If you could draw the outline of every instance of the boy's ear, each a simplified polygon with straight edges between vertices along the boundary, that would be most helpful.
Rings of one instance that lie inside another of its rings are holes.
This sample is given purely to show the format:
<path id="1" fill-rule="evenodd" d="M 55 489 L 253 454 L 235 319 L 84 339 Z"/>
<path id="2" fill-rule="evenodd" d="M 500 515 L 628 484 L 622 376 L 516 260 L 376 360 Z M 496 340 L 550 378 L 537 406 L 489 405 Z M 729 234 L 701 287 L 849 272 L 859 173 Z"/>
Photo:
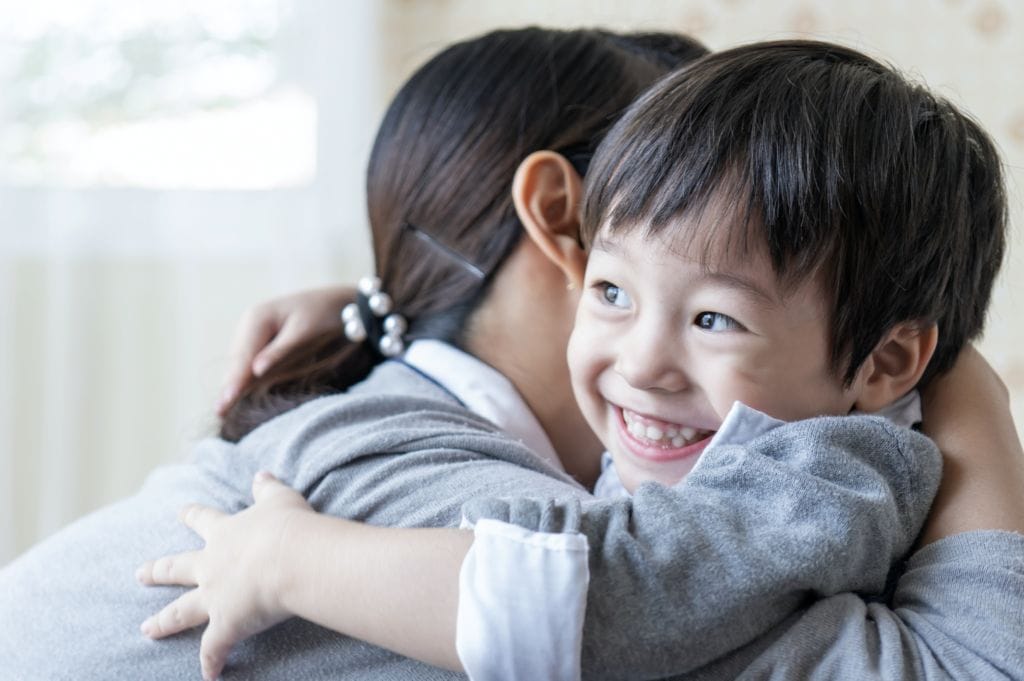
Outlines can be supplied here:
<path id="1" fill-rule="evenodd" d="M 586 255 L 579 241 L 579 214 L 582 195 L 582 179 L 566 158 L 555 152 L 546 150 L 532 153 L 519 165 L 514 179 L 512 193 L 518 216 L 530 238 L 550 261 L 564 273 L 570 286 L 581 287 L 586 263 Z"/>
<path id="2" fill-rule="evenodd" d="M 911 390 L 919 381 L 935 351 L 938 338 L 937 324 L 924 325 L 914 322 L 902 322 L 892 328 L 865 361 L 856 380 L 862 384 L 854 407 L 860 411 L 870 413 L 878 411 Z"/>

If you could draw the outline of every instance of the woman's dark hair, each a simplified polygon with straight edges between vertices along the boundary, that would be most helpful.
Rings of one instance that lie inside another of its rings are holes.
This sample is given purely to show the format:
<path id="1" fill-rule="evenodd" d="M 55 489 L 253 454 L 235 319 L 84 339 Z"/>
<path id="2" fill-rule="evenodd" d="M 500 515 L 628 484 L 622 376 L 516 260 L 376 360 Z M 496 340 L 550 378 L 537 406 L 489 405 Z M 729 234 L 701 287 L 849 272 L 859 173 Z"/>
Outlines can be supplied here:
<path id="1" fill-rule="evenodd" d="M 819 274 L 831 312 L 830 327 L 833 369 L 848 383 L 888 330 L 899 322 L 937 323 L 939 343 L 921 383 L 950 368 L 963 345 L 981 333 L 995 277 L 1003 259 L 1008 215 L 1001 160 L 988 134 L 954 105 L 871 58 L 840 46 L 808 40 L 749 45 L 709 55 L 663 80 L 638 100 L 608 135 L 593 160 L 583 204 L 581 237 L 590 244 L 598 230 L 642 229 L 649 235 L 677 227 L 684 215 L 692 219 L 687 237 L 705 240 L 720 234 L 736 253 L 750 247 L 749 234 L 766 247 L 779 281 L 787 285 Z M 733 215 L 710 215 L 724 205 Z"/>
<path id="2" fill-rule="evenodd" d="M 524 233 L 511 200 L 511 185 L 518 165 L 530 153 L 544 148 L 562 152 L 582 173 L 597 143 L 619 114 L 648 86 L 673 67 L 708 52 L 699 43 L 683 36 L 655 33 L 623 35 L 594 30 L 565 31 L 527 28 L 499 31 L 450 46 L 421 67 L 397 93 L 382 121 L 372 150 L 367 173 L 367 198 L 377 273 L 396 308 L 410 322 L 406 339 L 435 338 L 459 345 L 469 316 L 481 301 L 491 280 Z M 235 441 L 268 419 L 320 395 L 341 391 L 363 379 L 381 358 L 368 343 L 348 343 L 340 327 L 296 349 L 255 381 L 224 418 L 220 435 Z"/>

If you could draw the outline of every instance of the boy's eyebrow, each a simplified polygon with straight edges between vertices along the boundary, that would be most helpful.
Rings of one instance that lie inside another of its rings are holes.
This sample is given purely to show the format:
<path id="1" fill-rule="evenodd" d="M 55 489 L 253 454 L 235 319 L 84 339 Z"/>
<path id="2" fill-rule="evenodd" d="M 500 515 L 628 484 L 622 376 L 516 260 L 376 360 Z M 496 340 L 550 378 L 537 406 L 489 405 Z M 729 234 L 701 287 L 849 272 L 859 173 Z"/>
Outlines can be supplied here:
<path id="1" fill-rule="evenodd" d="M 766 290 L 751 279 L 743 276 L 722 271 L 717 271 L 707 270 L 704 275 L 709 279 L 728 287 L 744 291 L 768 305 L 772 307 L 778 307 L 780 304 L 779 298 Z"/>
<path id="2" fill-rule="evenodd" d="M 714 270 L 705 267 L 704 277 L 730 288 L 741 290 L 771 307 L 779 307 L 781 303 L 779 297 L 773 294 L 748 277 L 721 270 Z M 600 231 L 595 237 L 590 247 L 590 251 L 599 250 L 609 254 L 622 256 L 623 252 L 618 242 L 613 238 L 609 238 Z"/>
<path id="3" fill-rule="evenodd" d="M 613 255 L 619 254 L 623 253 L 614 239 L 609 239 L 601 230 L 594 237 L 590 247 L 591 251 L 596 250 L 600 250 Z"/>

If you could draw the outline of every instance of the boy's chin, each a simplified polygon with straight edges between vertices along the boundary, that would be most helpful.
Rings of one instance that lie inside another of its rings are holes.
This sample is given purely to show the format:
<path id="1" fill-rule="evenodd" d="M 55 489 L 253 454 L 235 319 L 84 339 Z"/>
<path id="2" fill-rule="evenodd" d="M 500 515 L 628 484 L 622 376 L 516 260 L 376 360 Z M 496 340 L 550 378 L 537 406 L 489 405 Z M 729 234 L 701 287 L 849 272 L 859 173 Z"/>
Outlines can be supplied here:
<path id="1" fill-rule="evenodd" d="M 675 486 L 684 480 L 696 464 L 700 454 L 688 458 L 684 460 L 658 466 L 661 470 L 652 470 L 648 468 L 640 468 L 634 465 L 629 461 L 623 461 L 625 457 L 621 455 L 612 457 L 615 461 L 617 475 L 624 488 L 632 494 L 644 483 L 655 483 L 667 487 Z"/>

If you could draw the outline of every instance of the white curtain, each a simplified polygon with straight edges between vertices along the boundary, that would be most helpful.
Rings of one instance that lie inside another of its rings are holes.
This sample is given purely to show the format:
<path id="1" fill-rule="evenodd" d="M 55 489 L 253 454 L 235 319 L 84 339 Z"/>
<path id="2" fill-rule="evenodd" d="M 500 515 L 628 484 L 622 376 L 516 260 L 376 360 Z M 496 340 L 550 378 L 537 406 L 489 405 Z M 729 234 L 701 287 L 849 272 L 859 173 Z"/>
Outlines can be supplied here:
<path id="1" fill-rule="evenodd" d="M 13 323 L 14 307 L 13 292 L 15 284 L 11 258 L 0 250 L 0 321 L 0 354 L 0 503 L 3 507 L 0 511 L 0 565 L 16 551 L 16 527 L 17 509 L 14 492 L 16 487 L 14 464 L 16 453 L 14 447 L 14 412 L 15 394 L 13 382 L 13 375 L 15 360 L 13 349 L 14 343 Z"/>
<path id="2" fill-rule="evenodd" d="M 304 186 L 250 191 L 23 187 L 0 188 L 0 564 L 85 512 L 133 492 L 153 466 L 187 456 L 192 441 L 214 430 L 213 406 L 225 364 L 229 335 L 243 308 L 270 295 L 324 282 L 352 280 L 369 268 L 362 173 L 384 94 L 377 90 L 374 65 L 376 17 L 373 0 L 341 3 L 322 0 L 297 3 L 284 61 L 317 104 L 316 178 Z"/>

